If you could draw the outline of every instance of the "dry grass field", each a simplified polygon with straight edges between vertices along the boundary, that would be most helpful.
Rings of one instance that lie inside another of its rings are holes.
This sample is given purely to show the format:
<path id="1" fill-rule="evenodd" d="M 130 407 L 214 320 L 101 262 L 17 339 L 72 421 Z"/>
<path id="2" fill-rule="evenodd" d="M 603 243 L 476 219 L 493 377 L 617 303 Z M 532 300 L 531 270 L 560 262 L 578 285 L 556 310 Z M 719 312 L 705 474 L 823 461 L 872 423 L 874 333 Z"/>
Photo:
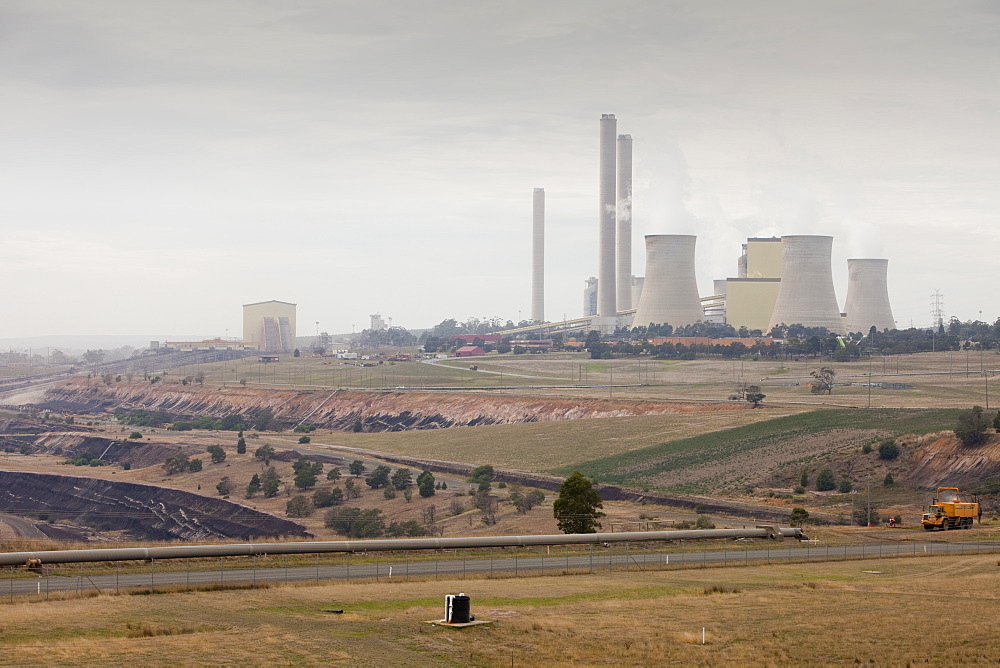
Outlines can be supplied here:
<path id="1" fill-rule="evenodd" d="M 1000 616 L 1000 567 L 996 555 L 897 559 L 625 573 L 517 579 L 331 584 L 232 591 L 110 596 L 58 601 L 0 603 L 0 664 L 61 665 L 290 664 L 531 666 L 542 665 L 850 665 L 995 665 L 1000 652 L 994 621 Z M 461 592 L 471 595 L 474 615 L 495 623 L 462 630 L 428 626 L 423 622 L 441 617 L 442 595 Z"/>
<path id="2" fill-rule="evenodd" d="M 890 356 L 869 361 L 835 362 L 802 356 L 788 360 L 759 359 L 727 360 L 706 358 L 688 361 L 641 359 L 591 360 L 586 353 L 490 356 L 473 360 L 480 370 L 469 371 L 469 360 L 453 360 L 431 364 L 416 362 L 389 362 L 361 368 L 360 363 L 324 358 L 282 356 L 279 364 L 260 364 L 256 357 L 187 367 L 171 371 L 171 376 L 205 374 L 207 384 L 233 384 L 244 378 L 250 386 L 391 388 L 450 387 L 474 390 L 518 386 L 503 392 L 550 393 L 572 392 L 574 396 L 670 399 L 726 400 L 740 381 L 760 385 L 767 396 L 765 403 L 791 402 L 818 405 L 868 406 L 868 368 L 873 378 L 871 405 L 885 407 L 962 407 L 985 402 L 987 377 L 980 371 L 1000 369 L 1000 359 L 996 352 L 947 352 Z M 837 385 L 832 395 L 812 395 L 809 390 L 810 372 L 824 365 L 835 369 Z M 538 388 L 558 384 L 572 389 Z M 878 387 L 882 383 L 893 383 L 897 387 Z M 642 387 L 606 387 L 638 384 Z"/>

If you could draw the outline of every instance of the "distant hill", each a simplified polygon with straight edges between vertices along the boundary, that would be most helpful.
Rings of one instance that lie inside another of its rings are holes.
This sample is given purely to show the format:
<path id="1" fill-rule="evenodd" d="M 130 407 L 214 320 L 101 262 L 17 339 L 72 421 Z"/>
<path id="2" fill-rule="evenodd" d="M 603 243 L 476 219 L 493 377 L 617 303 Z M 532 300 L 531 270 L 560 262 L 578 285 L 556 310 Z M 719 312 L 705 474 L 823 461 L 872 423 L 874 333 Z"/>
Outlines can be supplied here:
<path id="1" fill-rule="evenodd" d="M 0 351 L 14 350 L 23 351 L 30 349 L 36 353 L 45 354 L 45 348 L 58 349 L 68 354 L 78 354 L 89 350 L 100 349 L 109 350 L 128 345 L 138 349 L 148 347 L 151 341 L 158 341 L 162 343 L 166 341 L 197 341 L 212 338 L 217 335 L 193 334 L 175 334 L 127 335 L 102 334 L 98 335 L 56 335 L 14 338 L 0 338 Z"/>

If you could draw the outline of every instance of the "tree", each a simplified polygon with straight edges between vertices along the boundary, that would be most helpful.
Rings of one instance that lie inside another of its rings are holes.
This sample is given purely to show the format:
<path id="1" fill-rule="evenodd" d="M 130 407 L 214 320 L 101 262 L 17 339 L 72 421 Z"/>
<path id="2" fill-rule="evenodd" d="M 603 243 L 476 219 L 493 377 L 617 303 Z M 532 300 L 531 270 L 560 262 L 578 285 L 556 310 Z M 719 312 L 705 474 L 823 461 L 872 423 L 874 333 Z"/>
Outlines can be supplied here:
<path id="1" fill-rule="evenodd" d="M 254 495 L 261 490 L 262 483 L 259 477 L 255 472 L 247 486 L 246 494 L 246 498 L 253 498 Z"/>
<path id="2" fill-rule="evenodd" d="M 247 450 L 245 438 L 241 435 L 239 435 L 237 443 L 237 454 L 245 454 Z"/>
<path id="3" fill-rule="evenodd" d="M 279 493 L 281 485 L 281 480 L 273 466 L 269 466 L 261 477 L 261 488 L 265 498 L 273 498 Z"/>
<path id="4" fill-rule="evenodd" d="M 303 490 L 309 489 L 315 486 L 317 482 L 319 472 L 322 468 L 322 463 L 318 462 L 312 463 L 306 459 L 300 457 L 297 461 L 293 463 L 294 479 L 294 486 Z"/>
<path id="5" fill-rule="evenodd" d="M 341 478 L 341 472 L 339 468 L 335 467 L 327 472 L 326 478 L 331 481 L 336 482 Z"/>
<path id="6" fill-rule="evenodd" d="M 883 486 L 889 487 L 894 485 L 894 480 L 892 475 L 890 471 L 886 475 L 883 481 Z"/>
<path id="7" fill-rule="evenodd" d="M 366 470 L 364 463 L 360 460 L 355 460 L 350 463 L 348 467 L 350 474 L 356 477 L 360 477 Z"/>
<path id="8" fill-rule="evenodd" d="M 289 517 L 306 517 L 312 515 L 315 507 L 310 499 L 304 496 L 295 496 L 286 503 L 286 515 Z"/>
<path id="9" fill-rule="evenodd" d="M 816 479 L 816 489 L 819 491 L 829 491 L 833 490 L 837 487 L 833 471 L 828 467 L 821 470 Z"/>
<path id="10" fill-rule="evenodd" d="M 376 538 L 382 536 L 385 532 L 385 522 L 380 509 L 361 510 L 360 508 L 343 508 L 329 511 L 324 517 L 324 525 L 345 536 L 355 538 Z"/>
<path id="11" fill-rule="evenodd" d="M 559 498 L 553 503 L 553 514 L 557 521 L 559 529 L 566 533 L 596 533 L 597 528 L 601 526 L 597 518 L 604 517 L 604 513 L 599 511 L 603 506 L 598 492 L 594 490 L 592 481 L 576 471 L 563 482 L 560 488 Z"/>
<path id="12" fill-rule="evenodd" d="M 845 494 L 851 492 L 853 488 L 853 482 L 848 478 L 845 477 L 840 480 L 838 491 Z"/>
<path id="13" fill-rule="evenodd" d="M 300 349 L 297 348 L 293 350 L 293 357 L 295 358 L 299 358 L 301 354 Z"/>
<path id="14" fill-rule="evenodd" d="M 223 462 L 226 458 L 226 453 L 222 446 L 216 444 L 208 446 L 206 450 L 210 455 L 212 462 L 216 464 Z"/>
<path id="15" fill-rule="evenodd" d="M 127 440 L 140 440 L 142 439 L 142 435 L 139 431 L 134 431 L 129 435 Z"/>
<path id="16" fill-rule="evenodd" d="M 986 430 L 989 424 L 989 419 L 984 415 L 982 406 L 973 406 L 970 410 L 964 411 L 959 414 L 958 422 L 954 432 L 964 446 L 980 445 L 986 441 Z"/>
<path id="17" fill-rule="evenodd" d="M 762 402 L 766 396 L 766 395 L 761 392 L 761 387 L 754 385 L 746 387 L 745 396 L 746 401 L 752 403 L 752 408 L 757 408 Z"/>
<path id="18" fill-rule="evenodd" d="M 399 468 L 392 474 L 391 481 L 392 486 L 395 490 L 402 491 L 408 489 L 412 484 L 412 473 L 410 469 L 406 468 Z"/>
<path id="19" fill-rule="evenodd" d="M 366 478 L 366 484 L 373 489 L 376 489 L 384 487 L 390 484 L 390 478 L 391 470 L 388 466 L 382 465 L 378 465 Z"/>
<path id="20" fill-rule="evenodd" d="M 525 514 L 545 499 L 544 494 L 537 490 L 532 490 L 526 493 L 518 486 L 511 489 L 509 496 L 509 500 L 515 509 L 520 513 Z"/>
<path id="21" fill-rule="evenodd" d="M 360 486 L 352 479 L 348 479 L 345 483 L 345 489 L 349 498 L 360 498 L 362 490 Z"/>
<path id="22" fill-rule="evenodd" d="M 307 444 L 311 442 L 311 438 L 307 435 L 303 435 L 298 439 L 298 443 L 301 444 Z"/>
<path id="23" fill-rule="evenodd" d="M 468 480 L 468 482 L 476 484 L 484 482 L 493 482 L 495 475 L 495 471 L 493 466 L 488 464 L 476 467 L 471 471 Z"/>
<path id="24" fill-rule="evenodd" d="M 832 394 L 832 390 L 834 382 L 835 372 L 831 367 L 823 367 L 818 370 L 813 371 L 809 374 L 815 379 L 811 384 L 811 391 L 814 395 L 823 393 Z"/>
<path id="25" fill-rule="evenodd" d="M 808 487 L 809 481 L 808 470 L 803 470 L 803 471 L 800 477 L 800 486 L 804 487 Z"/>
<path id="26" fill-rule="evenodd" d="M 183 454 L 179 454 L 165 460 L 162 466 L 163 469 L 167 475 L 171 475 L 183 472 L 189 469 L 190 461 L 187 455 Z"/>
<path id="27" fill-rule="evenodd" d="M 188 462 L 190 472 L 200 472 L 203 468 L 203 464 L 202 459 L 198 458 L 192 459 Z"/>
<path id="28" fill-rule="evenodd" d="M 880 444 L 878 448 L 879 457 L 880 459 L 890 461 L 898 458 L 900 452 L 900 448 L 893 439 L 887 439 Z"/>
<path id="29" fill-rule="evenodd" d="M 853 510 L 852 516 L 852 520 L 855 525 L 862 526 L 876 525 L 880 523 L 881 519 L 876 506 L 872 504 L 863 504 Z"/>
<path id="30" fill-rule="evenodd" d="M 313 503 L 315 507 L 320 508 L 343 504 L 344 498 L 343 490 L 338 488 L 334 488 L 330 490 L 317 490 L 313 495 Z"/>
<path id="31" fill-rule="evenodd" d="M 356 418 L 352 426 L 352 431 L 355 433 L 360 433 L 363 429 L 363 423 L 360 418 Z"/>
<path id="32" fill-rule="evenodd" d="M 228 476 L 224 476 L 216 486 L 218 493 L 222 496 L 226 496 L 230 495 L 233 486 L 232 482 Z"/>
<path id="33" fill-rule="evenodd" d="M 801 527 L 808 520 L 809 514 L 804 508 L 798 507 L 792 508 L 790 519 L 790 525 L 794 527 Z"/>
<path id="34" fill-rule="evenodd" d="M 426 498 L 435 495 L 435 483 L 434 476 L 429 471 L 424 470 L 417 478 L 418 491 L 421 497 Z"/>
<path id="35" fill-rule="evenodd" d="M 272 457 L 274 456 L 275 452 L 274 448 L 271 446 L 266 444 L 261 446 L 255 450 L 254 457 L 262 461 L 264 466 L 268 466 Z"/>
<path id="36" fill-rule="evenodd" d="M 993 420 L 993 427 L 996 432 L 1000 433 L 1000 409 L 997 413 Z"/>

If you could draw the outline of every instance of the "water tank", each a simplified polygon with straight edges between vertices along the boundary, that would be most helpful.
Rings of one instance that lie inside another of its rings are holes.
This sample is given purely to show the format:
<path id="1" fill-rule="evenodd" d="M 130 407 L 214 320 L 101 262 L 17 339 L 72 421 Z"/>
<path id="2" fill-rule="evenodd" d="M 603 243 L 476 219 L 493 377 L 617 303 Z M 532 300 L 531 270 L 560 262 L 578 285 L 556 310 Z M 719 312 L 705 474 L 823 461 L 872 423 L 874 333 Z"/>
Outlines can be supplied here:
<path id="1" fill-rule="evenodd" d="M 846 333 L 836 297 L 833 283 L 831 262 L 833 237 L 814 235 L 792 235 L 781 237 L 782 272 L 780 285 L 768 329 L 781 324 L 799 324 L 809 327 L 824 327 L 831 332 L 838 334 Z"/>
<path id="2" fill-rule="evenodd" d="M 471 620 L 471 602 L 469 597 L 463 593 L 456 595 L 447 595 L 445 598 L 445 617 L 444 621 L 448 623 L 469 623 Z"/>
<path id="3" fill-rule="evenodd" d="M 675 328 L 692 324 L 704 318 L 696 282 L 695 265 L 695 251 L 696 237 L 692 235 L 646 235 L 645 239 L 646 249 L 646 270 L 641 294 L 632 326 L 647 326 L 651 323 L 671 325 Z"/>
<path id="4" fill-rule="evenodd" d="M 895 323 L 889 301 L 887 286 L 887 259 L 848 259 L 848 288 L 844 311 L 847 313 L 846 326 L 848 333 L 861 332 L 867 334 L 874 325 L 879 332 L 885 329 L 895 329 Z"/>

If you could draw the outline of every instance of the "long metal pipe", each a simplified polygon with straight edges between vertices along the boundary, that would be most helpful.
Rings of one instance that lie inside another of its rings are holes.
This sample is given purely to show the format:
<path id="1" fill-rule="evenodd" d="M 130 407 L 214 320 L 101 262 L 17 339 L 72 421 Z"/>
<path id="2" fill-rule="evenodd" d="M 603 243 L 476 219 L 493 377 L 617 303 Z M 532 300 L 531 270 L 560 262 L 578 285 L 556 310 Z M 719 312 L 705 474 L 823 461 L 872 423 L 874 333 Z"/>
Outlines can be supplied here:
<path id="1" fill-rule="evenodd" d="M 361 541 L 321 541 L 274 543 L 170 546 L 141 548 L 117 548 L 0 553 L 0 566 L 26 565 L 30 559 L 45 564 L 119 561 L 143 561 L 173 559 L 301 554 L 453 549 L 585 544 L 739 538 L 767 538 L 777 532 L 783 537 L 802 539 L 807 538 L 800 528 L 765 527 L 749 529 L 679 530 L 668 531 L 473 537 L 365 540 Z"/>

